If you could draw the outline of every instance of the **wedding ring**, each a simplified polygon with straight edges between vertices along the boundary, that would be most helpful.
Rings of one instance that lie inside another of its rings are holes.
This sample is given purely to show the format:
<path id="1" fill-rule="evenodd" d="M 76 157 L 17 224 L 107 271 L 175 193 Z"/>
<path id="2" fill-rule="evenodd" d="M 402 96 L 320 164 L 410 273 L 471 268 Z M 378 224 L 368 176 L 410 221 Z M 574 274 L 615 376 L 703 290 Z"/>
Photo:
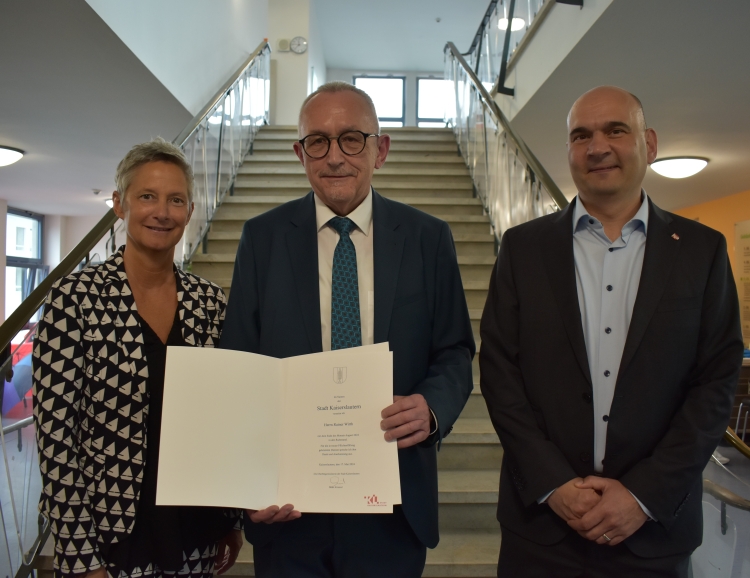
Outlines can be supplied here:
<path id="1" fill-rule="evenodd" d="M 605 532 L 602 536 L 607 542 L 610 542 L 611 540 L 610 536 L 609 538 Z"/>

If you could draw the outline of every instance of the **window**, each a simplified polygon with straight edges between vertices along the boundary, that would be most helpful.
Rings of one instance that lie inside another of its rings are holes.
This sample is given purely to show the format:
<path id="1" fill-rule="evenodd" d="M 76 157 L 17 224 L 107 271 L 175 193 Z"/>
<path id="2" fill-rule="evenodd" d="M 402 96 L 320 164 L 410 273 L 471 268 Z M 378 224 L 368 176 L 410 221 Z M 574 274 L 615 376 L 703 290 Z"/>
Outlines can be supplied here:
<path id="1" fill-rule="evenodd" d="M 417 123 L 419 127 L 445 127 L 446 112 L 455 107 L 455 97 L 452 83 L 443 79 L 429 78 L 417 78 Z"/>
<path id="2" fill-rule="evenodd" d="M 29 212 L 12 209 L 8 209 L 6 224 L 6 297 L 5 307 L 6 317 L 16 309 L 46 275 L 48 268 L 43 265 L 42 252 L 42 234 L 43 216 Z"/>
<path id="3" fill-rule="evenodd" d="M 405 123 L 405 77 L 383 76 L 354 76 L 354 86 L 365 91 L 373 100 L 381 127 L 402 127 Z"/>

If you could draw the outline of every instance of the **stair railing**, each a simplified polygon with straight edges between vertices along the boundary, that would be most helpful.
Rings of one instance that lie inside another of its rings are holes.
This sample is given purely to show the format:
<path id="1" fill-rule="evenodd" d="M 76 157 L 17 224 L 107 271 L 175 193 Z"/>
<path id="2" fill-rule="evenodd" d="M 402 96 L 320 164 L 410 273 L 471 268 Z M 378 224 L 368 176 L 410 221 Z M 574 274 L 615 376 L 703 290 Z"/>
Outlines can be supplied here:
<path id="1" fill-rule="evenodd" d="M 106 259 L 124 239 L 124 229 L 115 226 L 118 218 L 111 209 L 69 254 L 65 257 L 0 326 L 0 352 L 6 352 L 0 367 L 0 379 L 4 380 L 0 392 L 15 388 L 19 409 L 4 423 L 0 412 L 0 446 L 2 450 L 0 467 L 0 576 L 26 578 L 33 570 L 36 559 L 49 533 L 48 522 L 37 515 L 37 505 L 41 483 L 29 395 L 31 379 L 30 350 L 32 345 L 33 321 L 53 283 L 80 267 Z M 268 123 L 270 84 L 270 45 L 264 40 L 172 143 L 181 147 L 193 168 L 195 178 L 193 215 L 175 255 L 176 265 L 187 268 L 192 256 L 200 247 L 218 207 L 226 194 L 231 194 L 237 170 L 247 153 L 251 151 L 255 136 L 261 125 Z M 18 444 L 6 446 L 5 433 Z M 6 396 L 0 394 L 0 405 Z"/>
<path id="2" fill-rule="evenodd" d="M 468 51 L 463 54 L 480 80 L 492 95 L 501 94 L 514 95 L 514 88 L 505 87 L 507 75 L 542 23 L 554 4 L 568 4 L 583 7 L 583 0 L 491 0 Z"/>
<path id="3" fill-rule="evenodd" d="M 452 83 L 456 107 L 449 107 L 446 122 L 452 126 L 461 152 L 470 170 L 476 192 L 489 216 L 498 243 L 505 230 L 512 226 L 564 208 L 569 203 L 542 165 L 511 125 L 476 74 L 452 42 L 445 46 L 445 80 Z"/>

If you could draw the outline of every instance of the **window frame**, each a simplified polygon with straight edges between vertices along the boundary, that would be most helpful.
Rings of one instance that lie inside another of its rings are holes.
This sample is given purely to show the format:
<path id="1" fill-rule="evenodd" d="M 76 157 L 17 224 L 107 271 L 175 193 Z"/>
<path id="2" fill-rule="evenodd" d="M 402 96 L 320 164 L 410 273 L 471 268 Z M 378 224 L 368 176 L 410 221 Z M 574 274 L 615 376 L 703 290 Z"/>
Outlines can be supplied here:
<path id="1" fill-rule="evenodd" d="M 39 214 L 24 210 L 8 207 L 7 213 L 35 220 L 38 222 L 38 236 L 37 240 L 40 256 L 37 258 L 32 258 L 12 256 L 7 255 L 8 249 L 6 246 L 6 267 L 22 267 L 39 266 L 43 265 L 44 253 L 44 247 L 43 243 L 44 237 L 44 215 Z M 6 218 L 6 229 L 7 227 L 7 216 Z"/>
<path id="2" fill-rule="evenodd" d="M 401 128 L 406 127 L 406 76 L 387 74 L 380 75 L 360 74 L 354 74 L 352 84 L 356 87 L 356 78 L 379 79 L 400 79 L 402 82 L 402 117 L 378 117 L 378 122 L 401 122 Z"/>
<path id="3" fill-rule="evenodd" d="M 436 122 L 443 123 L 445 127 L 447 124 L 445 118 L 435 118 L 419 117 L 419 90 L 420 80 L 424 79 L 427 80 L 445 80 L 444 77 L 437 77 L 433 75 L 427 76 L 416 76 L 416 124 L 418 128 L 421 122 Z"/>

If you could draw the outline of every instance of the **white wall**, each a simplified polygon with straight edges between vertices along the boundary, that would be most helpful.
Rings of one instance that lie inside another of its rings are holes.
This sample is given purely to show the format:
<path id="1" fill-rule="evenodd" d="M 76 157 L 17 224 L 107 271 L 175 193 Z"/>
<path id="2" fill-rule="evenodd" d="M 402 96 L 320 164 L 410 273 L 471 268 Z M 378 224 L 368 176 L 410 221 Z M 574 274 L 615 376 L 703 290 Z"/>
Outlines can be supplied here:
<path id="1" fill-rule="evenodd" d="M 405 116 L 405 126 L 416 126 L 417 90 L 417 77 L 428 77 L 443 78 L 443 72 L 416 72 L 412 71 L 408 72 L 379 71 L 350 69 L 339 69 L 329 68 L 327 71 L 327 77 L 328 81 L 341 81 L 353 83 L 353 77 L 356 75 L 368 74 L 381 76 L 391 74 L 394 76 L 405 76 L 406 105 Z"/>
<path id="2" fill-rule="evenodd" d="M 509 72 L 506 82 L 506 86 L 515 88 L 515 96 L 497 95 L 496 100 L 510 121 L 523 108 L 603 13 L 612 4 L 613 0 L 586 0 L 582 8 L 569 5 L 554 4 L 526 48 L 520 55 L 517 62 Z"/>
<path id="3" fill-rule="evenodd" d="M 268 37 L 273 51 L 271 57 L 273 62 L 272 69 L 271 108 L 270 114 L 271 124 L 282 125 L 296 125 L 300 108 L 309 91 L 309 56 L 311 51 L 323 50 L 310 47 L 310 0 L 270 0 L 268 12 Z M 298 35 L 308 39 L 308 51 L 303 54 L 297 54 L 291 51 L 284 52 L 278 51 L 278 43 L 280 39 L 290 40 Z"/>
<path id="4" fill-rule="evenodd" d="M 57 215 L 45 215 L 44 220 L 43 235 L 44 239 L 43 256 L 43 262 L 50 267 L 50 271 L 55 268 L 66 255 L 63 251 L 63 240 L 65 228 L 67 224 L 68 217 Z"/>
<path id="5" fill-rule="evenodd" d="M 133 0 L 118 2 L 107 0 L 85 0 L 143 63 L 191 114 L 196 114 L 267 35 L 268 27 L 268 0 Z"/>
<path id="6" fill-rule="evenodd" d="M 317 14 L 317 6 L 321 0 L 310 0 L 308 43 L 308 94 L 312 92 L 326 82 L 327 74 L 325 57 L 323 43 L 323 38 L 320 31 Z"/>
<path id="7" fill-rule="evenodd" d="M 0 322 L 5 321 L 6 317 L 5 307 L 6 265 L 6 240 L 7 210 L 8 206 L 6 200 L 0 199 Z"/>

